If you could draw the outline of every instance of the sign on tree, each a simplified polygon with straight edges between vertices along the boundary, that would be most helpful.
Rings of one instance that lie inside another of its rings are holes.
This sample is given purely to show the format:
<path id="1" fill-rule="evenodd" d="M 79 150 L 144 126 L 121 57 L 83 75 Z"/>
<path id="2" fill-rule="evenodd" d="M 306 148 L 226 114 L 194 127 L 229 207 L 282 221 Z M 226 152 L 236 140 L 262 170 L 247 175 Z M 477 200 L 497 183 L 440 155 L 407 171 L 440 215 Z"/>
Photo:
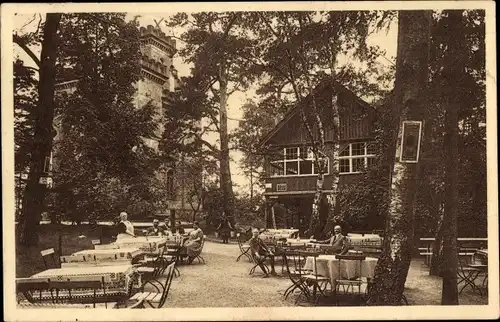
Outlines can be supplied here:
<path id="1" fill-rule="evenodd" d="M 402 128 L 402 136 L 401 149 L 400 162 L 407 163 L 417 163 L 419 158 L 420 147 L 422 126 L 422 121 L 403 121 Z"/>

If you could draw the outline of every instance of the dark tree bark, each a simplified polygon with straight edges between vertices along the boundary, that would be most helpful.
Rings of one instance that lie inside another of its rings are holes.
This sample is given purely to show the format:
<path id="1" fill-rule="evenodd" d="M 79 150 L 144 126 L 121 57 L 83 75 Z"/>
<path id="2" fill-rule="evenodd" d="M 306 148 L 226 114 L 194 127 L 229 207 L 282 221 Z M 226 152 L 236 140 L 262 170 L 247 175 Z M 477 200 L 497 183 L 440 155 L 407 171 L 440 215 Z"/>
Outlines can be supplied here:
<path id="1" fill-rule="evenodd" d="M 464 64 L 461 58 L 466 51 L 464 44 L 465 42 L 463 28 L 463 10 L 453 10 L 448 12 L 449 18 L 449 25 L 453 27 L 454 33 L 450 36 L 449 53 L 444 70 L 445 78 L 447 81 L 447 87 L 445 91 L 447 98 L 447 102 L 445 114 L 445 127 L 444 146 L 448 151 L 446 160 L 445 175 L 445 195 L 443 225 L 443 262 L 441 275 L 443 279 L 441 305 L 459 305 L 458 294 L 457 277 L 458 261 L 457 238 L 458 222 L 457 224 L 458 212 L 458 109 L 460 103 L 457 99 L 456 91 L 460 91 L 461 85 L 460 75 L 463 75 Z"/>
<path id="2" fill-rule="evenodd" d="M 43 32 L 42 48 L 41 52 L 38 90 L 39 99 L 34 122 L 34 144 L 30 161 L 28 181 L 24 193 L 22 217 L 20 221 L 20 243 L 24 245 L 36 245 L 38 242 L 38 230 L 41 212 L 44 207 L 44 202 L 46 194 L 46 186 L 39 183 L 40 179 L 44 173 L 45 158 L 50 156 L 54 134 L 53 126 L 54 108 L 54 97 L 56 69 L 55 70 L 58 44 L 58 37 L 57 32 L 62 15 L 59 13 L 47 13 Z"/>
<path id="3" fill-rule="evenodd" d="M 423 121 L 425 91 L 428 81 L 428 68 L 430 37 L 432 11 L 399 11 L 398 47 L 396 71 L 394 112 L 401 117 L 396 125 L 398 136 L 397 141 L 394 142 L 397 148 L 391 180 L 390 201 L 386 224 L 383 252 L 377 264 L 373 286 L 370 290 L 368 304 L 373 305 L 399 305 L 402 300 L 405 284 L 411 260 L 413 246 L 414 214 L 414 204 L 416 188 L 416 181 L 418 177 L 418 163 L 399 163 L 399 153 L 401 148 L 402 132 L 401 123 L 406 120 Z"/>

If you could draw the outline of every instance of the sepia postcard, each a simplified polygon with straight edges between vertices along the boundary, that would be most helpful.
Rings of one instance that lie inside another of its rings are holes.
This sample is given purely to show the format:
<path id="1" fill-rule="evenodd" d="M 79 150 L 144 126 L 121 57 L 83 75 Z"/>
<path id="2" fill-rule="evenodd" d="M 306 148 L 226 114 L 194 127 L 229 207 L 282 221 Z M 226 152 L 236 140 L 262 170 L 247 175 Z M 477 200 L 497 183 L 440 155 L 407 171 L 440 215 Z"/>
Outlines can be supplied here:
<path id="1" fill-rule="evenodd" d="M 10 3 L 0 6 L 2 74 L 2 161 L 4 316 L 6 321 L 187 321 L 286 320 L 499 319 L 499 305 L 496 21 L 494 1 L 278 1 L 272 2 L 60 3 L 30 4 Z"/>

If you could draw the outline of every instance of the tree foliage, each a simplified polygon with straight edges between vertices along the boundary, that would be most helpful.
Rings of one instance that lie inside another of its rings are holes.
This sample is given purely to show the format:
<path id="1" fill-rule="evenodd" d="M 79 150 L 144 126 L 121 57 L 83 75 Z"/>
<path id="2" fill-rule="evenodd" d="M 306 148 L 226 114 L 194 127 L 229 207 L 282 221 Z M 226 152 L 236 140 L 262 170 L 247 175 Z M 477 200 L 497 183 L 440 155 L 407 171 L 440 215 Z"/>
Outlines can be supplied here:
<path id="1" fill-rule="evenodd" d="M 61 35 L 62 40 L 58 56 L 58 76 L 61 81 L 78 80 L 73 91 L 59 93 L 58 102 L 59 131 L 60 137 L 55 148 L 55 158 L 56 162 L 54 180 L 57 185 L 54 191 L 55 208 L 70 216 L 77 218 L 85 217 L 100 218 L 115 214 L 120 209 L 128 209 L 134 215 L 152 212 L 154 196 L 150 185 L 159 166 L 159 160 L 153 148 L 146 143 L 145 138 L 154 138 L 156 134 L 155 110 L 153 105 L 137 106 L 134 101 L 136 90 L 134 86 L 140 79 L 140 50 L 139 33 L 137 21 L 124 21 L 124 14 L 112 13 L 67 14 L 62 22 Z M 73 79 L 64 79 L 71 75 Z"/>

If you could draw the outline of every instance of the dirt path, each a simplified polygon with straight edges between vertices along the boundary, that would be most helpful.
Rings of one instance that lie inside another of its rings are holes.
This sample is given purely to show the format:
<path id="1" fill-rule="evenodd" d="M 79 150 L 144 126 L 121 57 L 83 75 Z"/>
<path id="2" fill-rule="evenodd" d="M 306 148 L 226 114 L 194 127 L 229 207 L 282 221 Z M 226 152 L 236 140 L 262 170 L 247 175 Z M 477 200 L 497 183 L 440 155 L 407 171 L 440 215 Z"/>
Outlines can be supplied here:
<path id="1" fill-rule="evenodd" d="M 253 265 L 246 259 L 242 257 L 238 263 L 235 258 L 239 255 L 238 246 L 233 244 L 222 244 L 210 242 L 206 242 L 202 254 L 207 264 L 186 265 L 179 267 L 182 276 L 174 278 L 166 306 L 179 308 L 196 307 L 272 307 L 295 306 L 293 295 L 286 302 L 282 295 L 284 291 L 290 284 L 289 279 L 283 276 L 273 277 L 263 279 L 260 269 L 253 275 L 247 275 Z M 406 284 L 405 293 L 410 305 L 439 305 L 441 297 L 441 278 L 428 275 L 428 269 L 419 258 L 412 261 Z M 487 297 L 482 297 L 467 289 L 460 295 L 460 305 L 479 305 L 488 303 Z M 278 261 L 276 270 L 281 276 L 281 266 Z"/>

